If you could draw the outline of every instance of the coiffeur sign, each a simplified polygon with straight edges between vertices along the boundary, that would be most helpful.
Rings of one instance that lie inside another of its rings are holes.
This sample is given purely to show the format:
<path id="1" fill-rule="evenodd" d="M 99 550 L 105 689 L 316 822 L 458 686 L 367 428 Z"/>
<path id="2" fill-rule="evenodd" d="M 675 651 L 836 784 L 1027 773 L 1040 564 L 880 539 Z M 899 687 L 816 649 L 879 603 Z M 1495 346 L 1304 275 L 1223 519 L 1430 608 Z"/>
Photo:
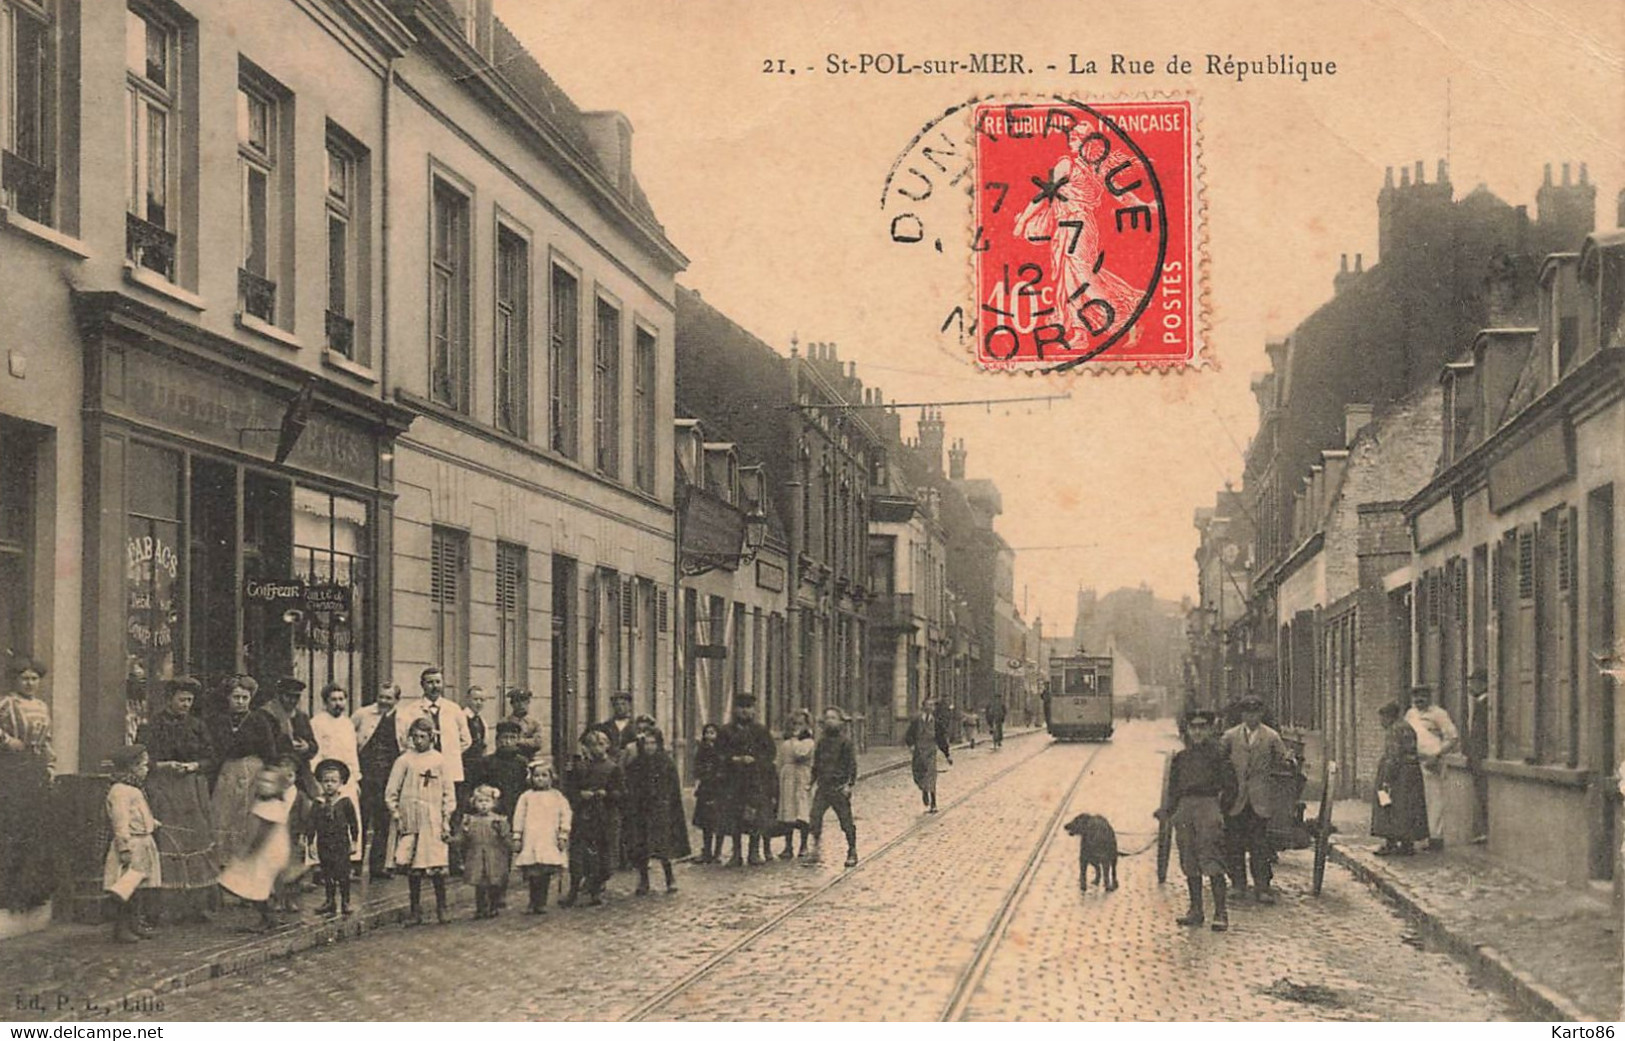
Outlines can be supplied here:
<path id="1" fill-rule="evenodd" d="M 349 612 L 351 588 L 346 585 L 331 583 L 307 583 L 299 579 L 250 579 L 245 581 L 244 590 L 245 602 L 320 612 Z"/>

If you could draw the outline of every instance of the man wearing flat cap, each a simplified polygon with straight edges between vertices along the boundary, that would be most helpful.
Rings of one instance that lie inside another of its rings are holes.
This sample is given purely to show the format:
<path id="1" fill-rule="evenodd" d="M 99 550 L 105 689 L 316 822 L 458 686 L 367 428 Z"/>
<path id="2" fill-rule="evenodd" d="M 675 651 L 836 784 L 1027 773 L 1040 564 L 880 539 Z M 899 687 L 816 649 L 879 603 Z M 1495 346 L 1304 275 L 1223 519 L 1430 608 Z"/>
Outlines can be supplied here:
<path id="1" fill-rule="evenodd" d="M 524 752 L 527 761 L 542 752 L 544 745 L 544 731 L 540 720 L 530 714 L 533 695 L 531 691 L 519 688 L 510 688 L 506 694 L 510 712 L 503 722 L 513 723 L 519 728 L 517 748 Z"/>
<path id="2" fill-rule="evenodd" d="M 741 835 L 749 833 L 749 864 L 756 865 L 767 863 L 761 854 L 762 830 L 773 815 L 773 800 L 776 794 L 777 776 L 774 764 L 776 745 L 770 730 L 755 720 L 756 700 L 750 693 L 735 696 L 733 720 L 719 731 L 717 745 L 722 767 L 721 832 L 732 835 L 732 855 L 727 866 L 742 865 Z"/>
<path id="3" fill-rule="evenodd" d="M 637 733 L 632 714 L 632 697 L 629 692 L 617 691 L 611 695 L 611 717 L 594 725 L 588 729 L 602 731 L 610 740 L 609 751 L 610 757 L 618 759 L 621 750 L 635 743 Z"/>
<path id="4" fill-rule="evenodd" d="M 1250 694 L 1239 703 L 1243 722 L 1225 731 L 1220 743 L 1236 774 L 1238 793 L 1226 810 L 1226 831 L 1230 846 L 1230 874 L 1239 894 L 1246 885 L 1247 864 L 1250 860 L 1256 900 L 1261 904 L 1275 904 L 1276 898 L 1272 888 L 1272 857 L 1268 827 L 1274 808 L 1273 776 L 1293 768 L 1292 758 L 1278 732 L 1263 723 L 1263 699 Z"/>

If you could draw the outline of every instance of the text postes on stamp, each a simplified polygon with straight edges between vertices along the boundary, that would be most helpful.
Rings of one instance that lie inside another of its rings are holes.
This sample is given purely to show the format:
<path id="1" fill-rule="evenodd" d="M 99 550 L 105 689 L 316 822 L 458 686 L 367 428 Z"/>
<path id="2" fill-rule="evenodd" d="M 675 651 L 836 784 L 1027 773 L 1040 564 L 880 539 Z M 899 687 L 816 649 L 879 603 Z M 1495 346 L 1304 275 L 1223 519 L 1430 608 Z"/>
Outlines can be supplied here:
<path id="1" fill-rule="evenodd" d="M 1158 368 L 1191 364 L 1199 353 L 1199 300 L 1193 297 L 1196 247 L 1192 111 L 1188 99 L 979 103 L 973 110 L 975 189 L 973 259 L 977 312 L 976 357 L 985 368 L 1051 371 L 1106 364 Z"/>

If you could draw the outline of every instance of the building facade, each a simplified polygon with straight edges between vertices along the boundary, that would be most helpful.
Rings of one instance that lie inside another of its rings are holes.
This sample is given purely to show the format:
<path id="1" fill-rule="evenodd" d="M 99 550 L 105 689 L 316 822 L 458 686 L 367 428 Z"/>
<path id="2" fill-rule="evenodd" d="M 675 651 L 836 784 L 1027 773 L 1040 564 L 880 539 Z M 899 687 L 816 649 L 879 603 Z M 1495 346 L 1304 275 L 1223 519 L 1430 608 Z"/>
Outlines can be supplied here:
<path id="1" fill-rule="evenodd" d="M 632 174 L 632 127 L 616 112 L 580 112 L 480 0 L 418 0 L 393 5 L 417 39 L 389 76 L 388 377 L 394 399 L 422 416 L 396 449 L 392 664 L 410 697 L 421 667 L 439 664 L 454 699 L 471 686 L 533 689 L 555 758 L 574 754 L 576 735 L 609 712 L 609 696 L 622 691 L 669 729 L 677 729 L 671 600 L 676 582 L 672 388 L 675 344 L 675 275 L 687 262 L 661 230 Z M 485 709 L 492 722 L 505 706 L 494 698 Z"/>

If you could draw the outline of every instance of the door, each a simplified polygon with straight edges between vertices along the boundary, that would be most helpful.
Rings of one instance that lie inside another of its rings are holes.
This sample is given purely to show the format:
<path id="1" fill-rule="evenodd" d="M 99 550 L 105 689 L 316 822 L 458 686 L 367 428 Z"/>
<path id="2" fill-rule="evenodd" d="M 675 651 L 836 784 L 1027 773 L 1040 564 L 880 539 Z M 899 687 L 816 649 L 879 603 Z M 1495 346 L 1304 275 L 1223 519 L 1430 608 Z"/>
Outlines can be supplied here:
<path id="1" fill-rule="evenodd" d="M 565 557 L 553 556 L 552 563 L 551 688 L 550 693 L 551 749 L 556 769 L 562 772 L 574 751 L 576 727 L 573 685 L 576 577 L 575 561 Z"/>
<path id="2" fill-rule="evenodd" d="M 1591 830 L 1590 875 L 1597 880 L 1614 878 L 1620 799 L 1615 773 L 1617 767 L 1616 694 L 1614 677 L 1602 667 L 1587 667 L 1591 718 L 1596 721 L 1592 744 L 1594 800 L 1594 825 Z M 1614 584 L 1614 527 L 1613 490 L 1611 485 L 1592 491 L 1587 501 L 1585 574 L 1586 578 L 1589 662 L 1596 663 L 1614 657 L 1615 653 Z"/>

